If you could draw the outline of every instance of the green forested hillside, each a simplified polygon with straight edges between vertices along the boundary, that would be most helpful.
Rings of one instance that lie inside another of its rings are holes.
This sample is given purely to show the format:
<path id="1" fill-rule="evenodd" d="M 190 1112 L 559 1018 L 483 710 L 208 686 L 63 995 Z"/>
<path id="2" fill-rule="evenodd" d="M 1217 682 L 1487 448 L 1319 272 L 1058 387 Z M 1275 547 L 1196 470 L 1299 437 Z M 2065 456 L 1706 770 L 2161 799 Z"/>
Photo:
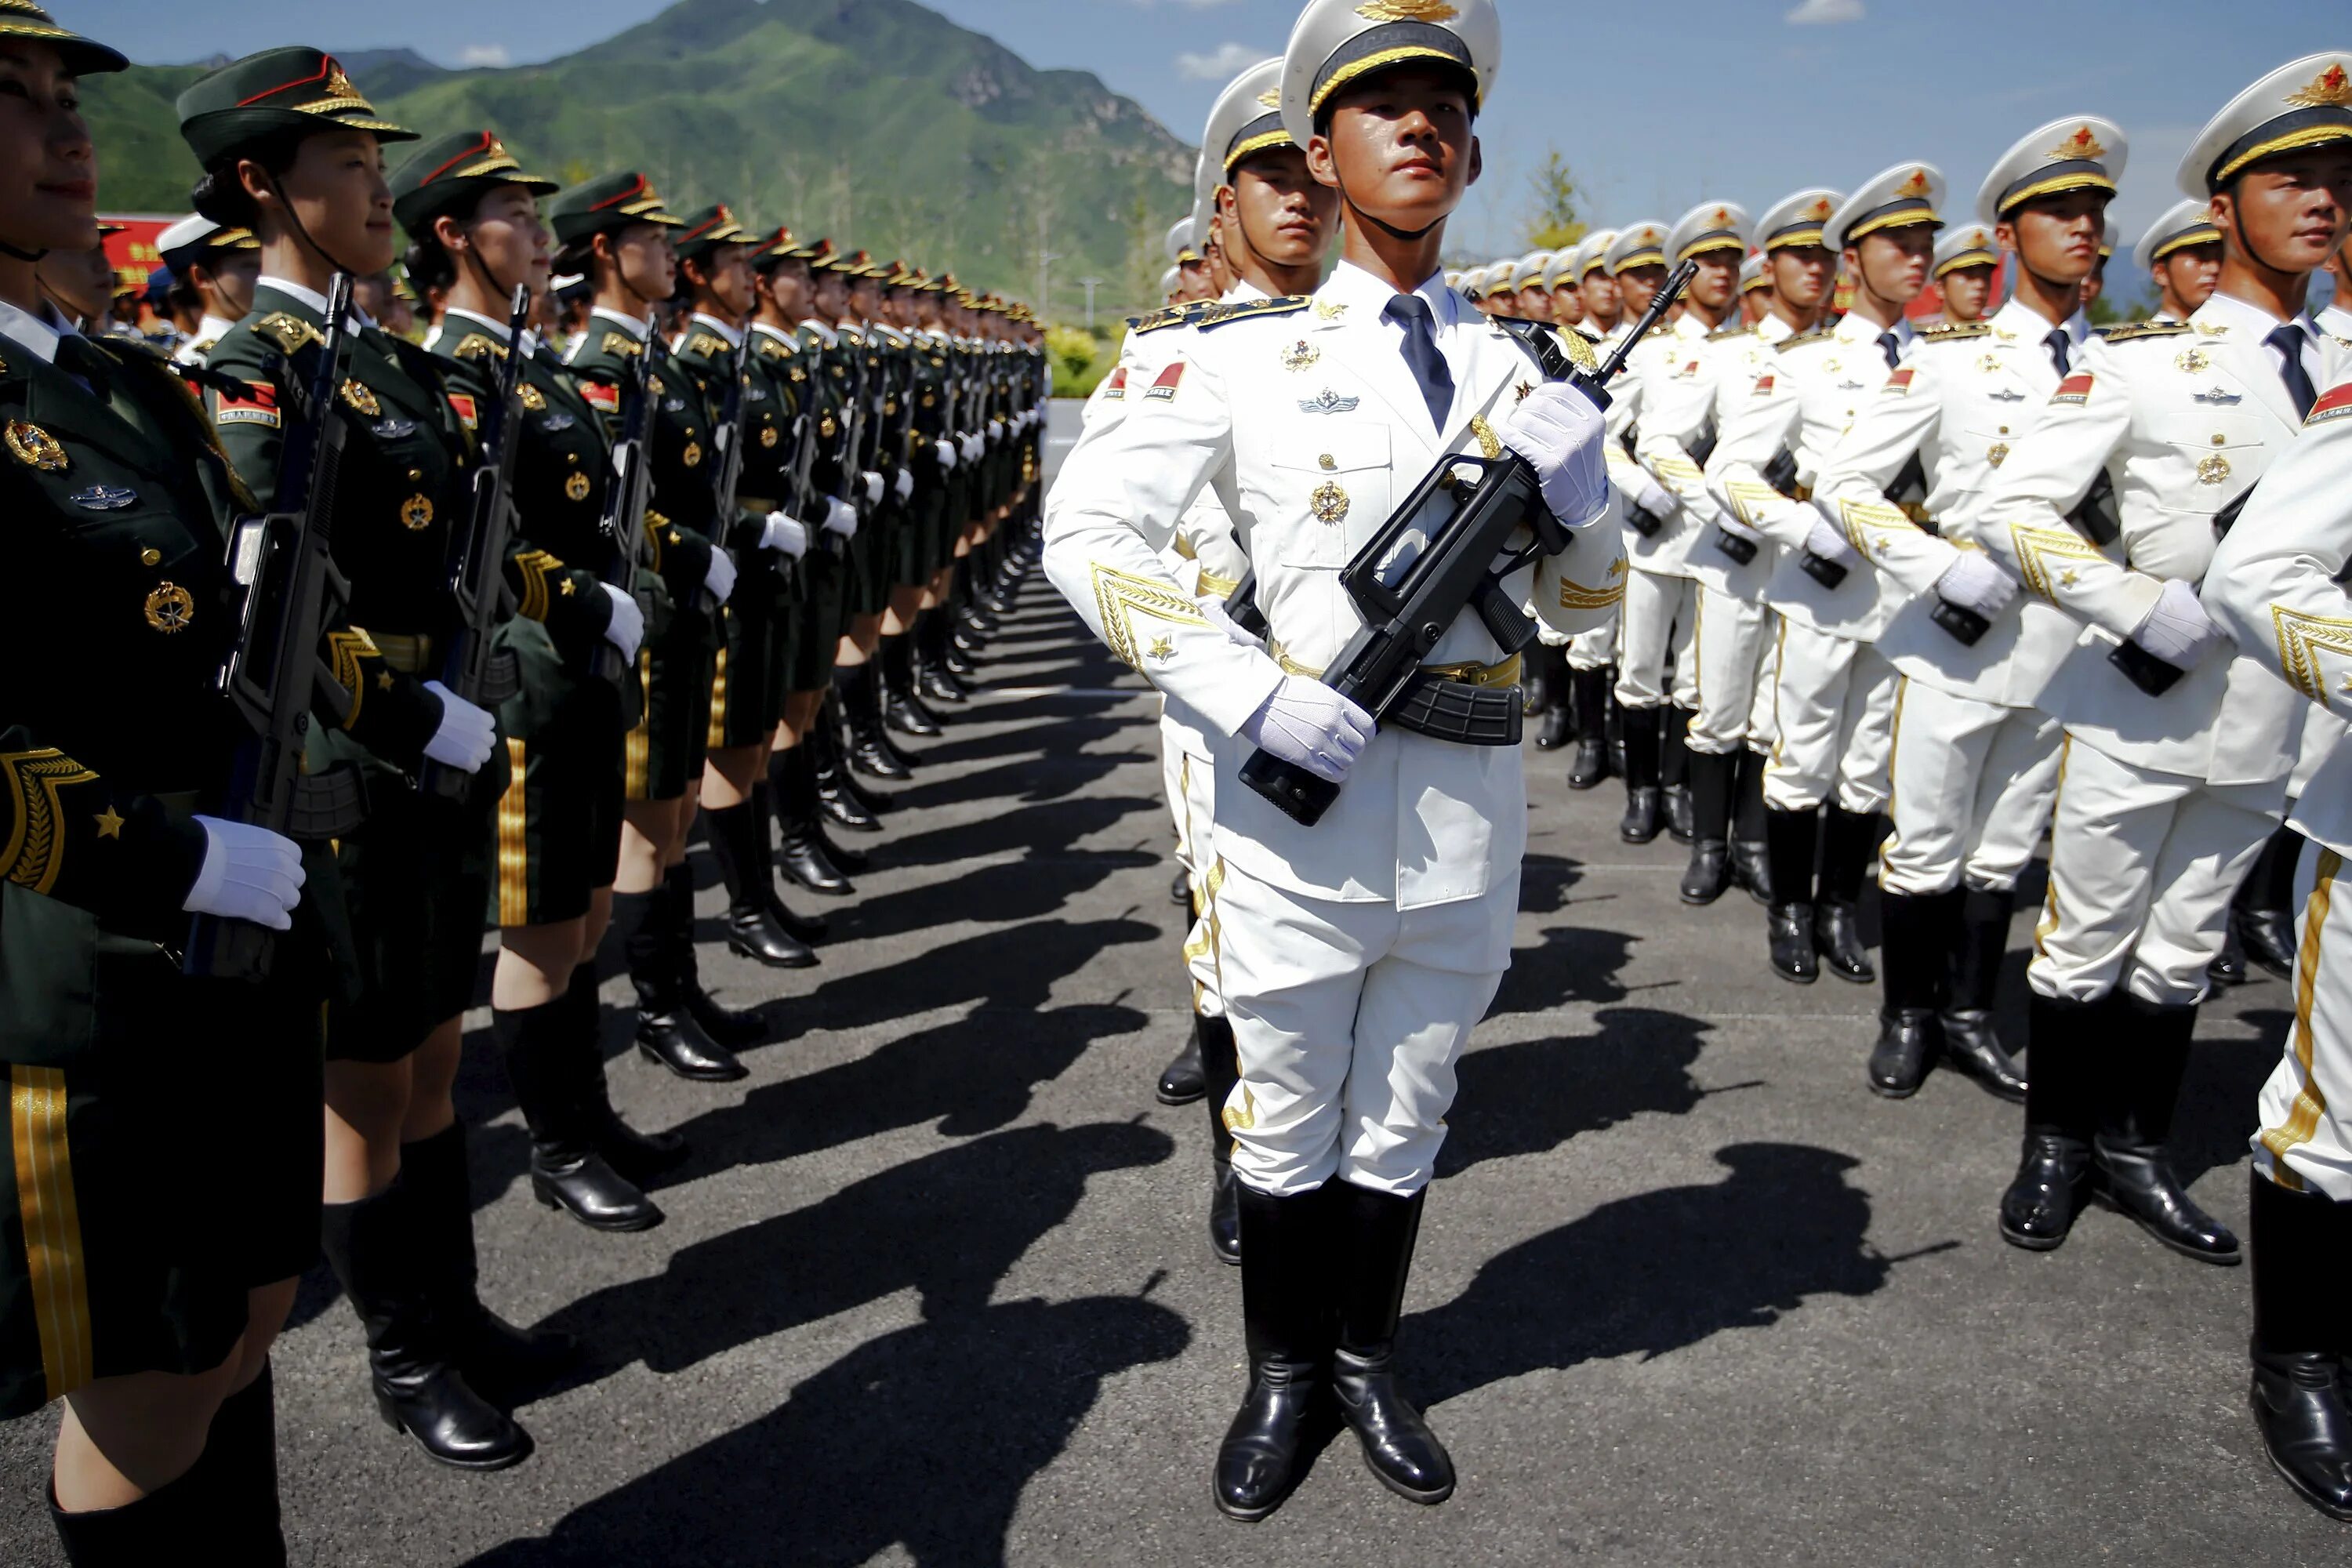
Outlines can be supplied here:
<path id="1" fill-rule="evenodd" d="M 726 198 L 759 223 L 790 222 L 798 230 L 934 268 L 950 264 L 965 279 L 1024 298 L 1034 296 L 1040 247 L 1057 253 L 1049 309 L 1075 316 L 1082 275 L 1110 279 L 1098 306 L 1141 301 L 1160 268 L 1157 235 L 1188 206 L 1192 153 L 1136 106 L 1084 72 L 1035 70 L 998 45 L 906 0 L 682 0 L 645 25 L 541 66 L 444 72 L 403 51 L 349 56 L 351 74 L 394 120 L 426 132 L 481 123 L 494 127 L 528 163 L 564 180 L 625 164 L 645 168 L 675 208 Z M 85 84 L 89 111 L 100 146 L 102 207 L 116 211 L 180 211 L 195 171 L 173 127 L 172 100 L 202 67 L 144 67 Z"/>

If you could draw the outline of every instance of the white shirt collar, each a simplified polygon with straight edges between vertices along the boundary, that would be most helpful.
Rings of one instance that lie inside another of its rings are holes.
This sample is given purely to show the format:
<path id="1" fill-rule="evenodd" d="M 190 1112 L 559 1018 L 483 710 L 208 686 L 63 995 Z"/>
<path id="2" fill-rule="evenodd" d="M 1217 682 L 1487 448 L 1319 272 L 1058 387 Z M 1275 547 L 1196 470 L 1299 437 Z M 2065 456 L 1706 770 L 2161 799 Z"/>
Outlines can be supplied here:
<path id="1" fill-rule="evenodd" d="M 751 330 L 770 337 L 781 342 L 791 344 L 795 342 L 794 335 L 790 329 L 775 325 L 762 320 L 754 319 Z"/>
<path id="2" fill-rule="evenodd" d="M 697 310 L 690 317 L 692 322 L 705 327 L 726 341 L 730 348 L 740 348 L 741 342 L 741 331 L 721 320 Z"/>
<path id="3" fill-rule="evenodd" d="M 2054 323 L 2012 293 L 1986 324 L 2037 343 L 2045 343 Z M 2073 347 L 2079 348 L 2091 335 L 2091 326 L 2084 312 L 2077 310 L 2063 321 L 2054 324 L 2054 330 L 2064 331 Z"/>
<path id="4" fill-rule="evenodd" d="M 646 321 L 603 306 L 592 306 L 592 319 L 600 318 L 617 326 L 635 341 L 641 342 L 646 341 L 647 335 Z"/>
<path id="5" fill-rule="evenodd" d="M 1891 331 L 1896 338 L 1898 353 L 1910 344 L 1916 334 L 1907 317 L 1900 317 L 1889 327 L 1881 327 L 1858 312 L 1851 312 L 1840 318 L 1833 333 L 1842 341 L 1852 342 L 1867 342 L 1874 344 L 1882 335 Z"/>
<path id="6" fill-rule="evenodd" d="M 236 325 L 236 321 L 207 313 L 202 319 L 193 342 L 215 342 Z"/>
<path id="7" fill-rule="evenodd" d="M 803 326 L 814 331 L 827 348 L 835 346 L 838 341 L 838 332 L 813 316 L 803 322 Z"/>
<path id="8" fill-rule="evenodd" d="M 1398 291 L 1360 267 L 1343 259 L 1318 291 L 1318 297 L 1356 307 L 1372 319 L 1380 319 Z M 1411 292 L 1429 302 L 1435 329 L 1441 336 L 1460 322 L 1459 297 L 1445 284 L 1442 270 L 1433 273 Z"/>
<path id="9" fill-rule="evenodd" d="M 2259 342 L 2282 325 L 2289 324 L 2264 308 L 2217 289 L 2195 315 L 2216 324 L 2225 324 L 2231 329 L 2232 334 Z M 2313 326 L 2307 318 L 2298 316 L 2292 322 L 2308 341 Z"/>
<path id="10" fill-rule="evenodd" d="M 328 301 L 326 297 L 307 287 L 276 276 L 264 273 L 257 279 L 257 288 L 268 288 L 288 296 L 303 304 L 323 320 L 327 310 Z M 351 311 L 354 322 L 362 328 L 374 328 L 377 324 L 354 300 Z"/>
<path id="11" fill-rule="evenodd" d="M 79 335 L 76 328 L 47 300 L 43 300 L 41 315 L 35 315 L 9 303 L 0 302 L 0 333 L 45 362 L 54 363 L 58 342 L 67 335 Z"/>
<path id="12" fill-rule="evenodd" d="M 1237 279 L 1232 289 L 1223 296 L 1223 302 L 1230 303 L 1250 302 L 1273 298 L 1268 293 L 1245 279 Z"/>

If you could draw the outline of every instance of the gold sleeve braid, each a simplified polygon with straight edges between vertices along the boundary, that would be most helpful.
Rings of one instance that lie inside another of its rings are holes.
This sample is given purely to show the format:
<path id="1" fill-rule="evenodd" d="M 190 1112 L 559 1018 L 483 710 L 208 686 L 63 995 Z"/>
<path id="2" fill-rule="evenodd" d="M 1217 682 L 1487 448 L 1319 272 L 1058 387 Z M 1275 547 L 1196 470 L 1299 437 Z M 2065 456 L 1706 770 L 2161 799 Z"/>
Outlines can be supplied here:
<path id="1" fill-rule="evenodd" d="M 2106 559 L 2096 547 L 2070 529 L 2047 530 L 2012 524 L 2011 536 L 2027 588 L 2046 599 L 2055 600 L 2054 586 L 2070 585 L 2068 571 L 2062 564 L 2054 580 L 2050 563 L 2073 561 L 2097 562 Z"/>
<path id="2" fill-rule="evenodd" d="M 348 732 L 359 719 L 368 683 L 365 661 L 382 657 L 367 632 L 356 627 L 331 631 L 327 636 L 331 675 L 351 696 L 351 706 L 342 718 L 341 726 Z"/>
<path id="3" fill-rule="evenodd" d="M 1097 563 L 1092 569 L 1097 603 L 1107 644 L 1118 659 L 1150 677 L 1131 617 L 1139 615 L 1170 623 L 1205 626 L 1207 621 L 1193 601 L 1172 587 Z"/>
<path id="4" fill-rule="evenodd" d="M 2318 656 L 2326 651 L 2352 662 L 2352 619 L 2318 616 L 2274 604 L 2271 609 L 2278 647 L 2281 671 L 2286 679 L 2313 701 L 2332 710 L 2331 695 L 2344 695 L 2352 705 L 2352 676 L 2347 676 L 2343 692 L 2331 694 Z"/>
<path id="5" fill-rule="evenodd" d="M 12 812 L 6 839 L 0 843 L 0 871 L 12 883 L 46 895 L 55 887 L 64 858 L 58 795 L 67 787 L 97 780 L 98 773 L 52 748 L 0 754 L 0 781 L 5 781 Z"/>
<path id="6" fill-rule="evenodd" d="M 517 555 L 515 563 L 522 584 L 517 613 L 523 617 L 542 623 L 546 620 L 550 604 L 549 578 L 563 569 L 562 563 L 551 553 L 542 550 L 530 550 Z"/>

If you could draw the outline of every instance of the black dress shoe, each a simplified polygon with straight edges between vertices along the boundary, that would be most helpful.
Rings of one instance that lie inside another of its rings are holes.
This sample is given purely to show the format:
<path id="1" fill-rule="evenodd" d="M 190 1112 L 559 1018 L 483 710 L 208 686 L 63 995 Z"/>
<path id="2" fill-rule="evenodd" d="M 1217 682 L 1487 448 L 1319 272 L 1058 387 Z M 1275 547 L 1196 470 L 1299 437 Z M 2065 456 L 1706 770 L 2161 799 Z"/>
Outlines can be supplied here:
<path id="1" fill-rule="evenodd" d="M 1948 1011 L 1941 1016 L 1944 1057 L 1954 1068 L 1971 1078 L 1997 1098 L 2017 1104 L 2024 1101 L 2028 1081 L 1999 1041 L 1992 1014 L 1979 1010 Z"/>
<path id="2" fill-rule="evenodd" d="M 1814 910 L 1814 936 L 1822 968 L 1838 978 L 1860 984 L 1874 984 L 1878 976 L 1859 937 L 1853 905 L 1841 900 L 1824 899 Z"/>
<path id="3" fill-rule="evenodd" d="M 1243 1261 L 1237 1194 L 1238 1183 L 1228 1159 L 1217 1159 L 1213 1165 L 1213 1194 L 1207 1226 L 1213 1249 L 1222 1262 L 1236 1267 Z"/>
<path id="4" fill-rule="evenodd" d="M 1180 868 L 1175 874 L 1170 888 L 1170 902 L 1181 907 L 1190 908 L 1192 903 L 1192 880 L 1190 872 Z"/>
<path id="5" fill-rule="evenodd" d="M 1626 843 L 1639 845 L 1653 842 L 1664 826 L 1660 789 L 1654 785 L 1628 785 L 1627 805 L 1620 825 L 1621 838 Z"/>
<path id="6" fill-rule="evenodd" d="M 575 1149 L 561 1152 L 534 1150 L 530 1171 L 532 1195 L 543 1206 L 567 1213 L 587 1227 L 604 1232 L 630 1233 L 655 1228 L 667 1218 L 663 1211 L 595 1152 Z"/>
<path id="7" fill-rule="evenodd" d="M 1767 847 L 1765 841 L 1734 838 L 1729 845 L 1731 874 L 1734 883 L 1748 890 L 1753 900 L 1769 907 L 1773 900 Z"/>
<path id="8" fill-rule="evenodd" d="M 2253 1350 L 2249 1404 L 2273 1468 L 2296 1493 L 2331 1519 L 2352 1522 L 2352 1409 L 2348 1409 L 2339 1360 L 2333 1353 L 2314 1352 L 2277 1353 Z"/>
<path id="9" fill-rule="evenodd" d="M 640 1013 L 634 1041 L 640 1055 L 685 1079 L 707 1082 L 734 1082 L 748 1076 L 748 1070 L 731 1052 L 708 1037 L 689 1015 L 682 1011 L 659 1014 Z"/>
<path id="10" fill-rule="evenodd" d="M 1192 1103 L 1202 1100 L 1207 1090 L 1201 1048 L 1197 1033 L 1188 1033 L 1186 1044 L 1166 1066 L 1157 1081 L 1156 1097 L 1163 1105 L 1177 1106 Z"/>
<path id="11" fill-rule="evenodd" d="M 1695 819 L 1692 792 L 1686 784 L 1664 785 L 1662 792 L 1668 834 L 1675 841 L 1688 845 L 1695 840 Z"/>
<path id="12" fill-rule="evenodd" d="M 1538 749 L 1549 751 L 1566 746 L 1573 731 L 1572 715 L 1568 703 L 1555 700 L 1543 710 L 1535 742 Z"/>
<path id="13" fill-rule="evenodd" d="M 2295 921 L 2292 911 L 2274 909 L 2231 909 L 2231 924 L 2245 959 L 2280 980 L 2292 979 L 2295 973 Z"/>
<path id="14" fill-rule="evenodd" d="M 1820 965 L 1814 944 L 1814 911 L 1810 904 L 1772 905 L 1768 916 L 1768 950 L 1772 970 L 1782 978 L 1799 984 L 1811 984 L 1819 978 Z"/>
<path id="15" fill-rule="evenodd" d="M 766 903 L 743 910 L 730 910 L 724 920 L 725 939 L 730 951 L 772 968 L 805 968 L 817 964 L 817 956 L 808 944 L 784 930 Z"/>
<path id="16" fill-rule="evenodd" d="M 2026 1250 L 2053 1251 L 2063 1243 L 2087 1199 L 2091 1155 L 2087 1142 L 2046 1131 L 2029 1131 L 2019 1169 L 2002 1197 L 2000 1208 L 2000 1231 L 2005 1241 Z M 2047 1070 L 2047 1064 L 2036 1060 L 2036 1080 Z"/>
<path id="17" fill-rule="evenodd" d="M 2225 930 L 2224 944 L 2208 966 L 2209 978 L 2214 984 L 2225 987 L 2236 987 L 2247 984 L 2250 977 L 2246 954 L 2233 919 Z"/>
<path id="18" fill-rule="evenodd" d="M 1584 791 L 1598 787 L 1611 776 L 1609 750 L 1605 742 L 1596 736 L 1580 736 L 1576 744 L 1567 778 L 1568 784 L 1572 790 Z"/>
<path id="19" fill-rule="evenodd" d="M 1867 1061 L 1867 1083 L 1873 1092 L 1887 1099 L 1907 1099 L 1916 1093 L 1925 1081 L 1938 1043 L 1937 1017 L 1930 1009 L 1901 1008 L 1882 1013 L 1880 1034 Z"/>
<path id="20" fill-rule="evenodd" d="M 823 841 L 814 821 L 785 822 L 780 837 L 776 864 L 791 880 L 808 890 L 824 897 L 846 897 L 856 890 L 853 883 L 825 853 L 829 847 Z"/>
<path id="21" fill-rule="evenodd" d="M 1728 883 L 1729 860 L 1727 844 L 1719 840 L 1700 839 L 1694 844 L 1690 859 L 1680 885 L 1679 896 L 1683 903 L 1696 906 L 1711 904 L 1721 896 Z"/>

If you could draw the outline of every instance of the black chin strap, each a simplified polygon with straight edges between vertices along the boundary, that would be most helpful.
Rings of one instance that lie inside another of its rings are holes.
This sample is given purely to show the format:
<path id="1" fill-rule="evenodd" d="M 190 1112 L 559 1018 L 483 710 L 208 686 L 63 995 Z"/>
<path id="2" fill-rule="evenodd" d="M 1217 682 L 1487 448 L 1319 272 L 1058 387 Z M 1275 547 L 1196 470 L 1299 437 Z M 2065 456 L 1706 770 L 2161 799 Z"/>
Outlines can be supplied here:
<path id="1" fill-rule="evenodd" d="M 1443 216 L 1418 229 L 1408 230 L 1388 223 L 1360 208 L 1341 182 L 1338 186 L 1349 212 L 1370 226 L 1393 239 L 1407 243 L 1417 242 L 1444 222 Z"/>
<path id="2" fill-rule="evenodd" d="M 44 258 L 48 252 L 47 248 L 29 250 L 24 249 L 4 240 L 0 240 L 0 254 L 23 261 L 36 263 Z"/>
<path id="3" fill-rule="evenodd" d="M 300 219 L 291 201 L 277 184 L 274 177 L 257 163 L 256 167 L 260 170 L 264 182 L 279 201 L 285 217 L 298 238 L 330 265 L 331 270 L 351 273 L 355 279 L 361 275 L 345 265 L 315 240 Z"/>
<path id="4" fill-rule="evenodd" d="M 2231 232 L 2242 254 L 2260 267 L 2282 277 L 2291 279 L 2308 276 L 2296 268 L 2280 267 L 2261 255 L 2252 245 L 2243 227 L 2241 203 L 2232 191 Z"/>

